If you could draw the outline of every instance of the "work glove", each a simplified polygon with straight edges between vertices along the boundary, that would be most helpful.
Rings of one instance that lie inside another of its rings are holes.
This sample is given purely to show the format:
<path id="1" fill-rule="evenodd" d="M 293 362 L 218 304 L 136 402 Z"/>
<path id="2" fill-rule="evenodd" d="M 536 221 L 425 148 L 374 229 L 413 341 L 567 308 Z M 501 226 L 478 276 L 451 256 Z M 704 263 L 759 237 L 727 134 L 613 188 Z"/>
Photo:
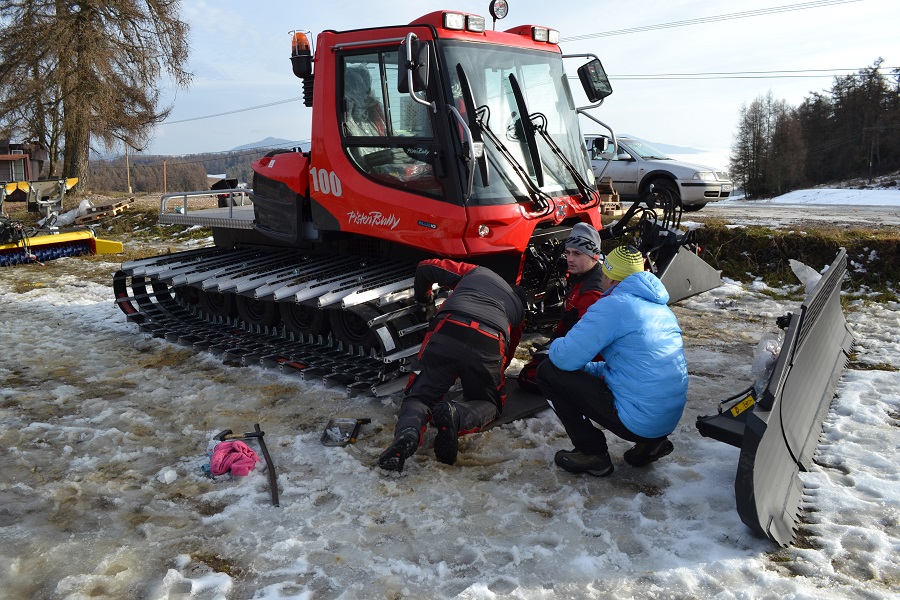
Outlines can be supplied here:
<path id="1" fill-rule="evenodd" d="M 535 353 L 531 361 L 526 364 L 521 370 L 517 377 L 517 381 L 521 389 L 533 393 L 541 393 L 538 384 L 537 386 L 536 377 L 537 369 L 541 362 L 547 358 L 547 352 Z"/>
<path id="2" fill-rule="evenodd" d="M 546 354 L 549 350 L 550 345 L 553 340 L 548 340 L 545 342 L 540 342 L 534 343 L 531 351 L 534 356 L 540 353 Z"/>
<path id="3" fill-rule="evenodd" d="M 419 302 L 417 303 L 420 310 L 423 315 L 426 322 L 431 320 L 437 312 L 437 308 L 433 299 L 426 302 Z"/>

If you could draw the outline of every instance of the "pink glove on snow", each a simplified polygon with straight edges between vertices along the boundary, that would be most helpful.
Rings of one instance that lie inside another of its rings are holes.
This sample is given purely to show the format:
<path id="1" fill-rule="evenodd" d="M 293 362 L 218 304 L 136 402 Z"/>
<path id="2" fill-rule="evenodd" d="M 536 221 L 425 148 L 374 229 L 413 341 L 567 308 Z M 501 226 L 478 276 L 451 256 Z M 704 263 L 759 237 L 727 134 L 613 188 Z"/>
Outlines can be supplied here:
<path id="1" fill-rule="evenodd" d="M 210 463 L 210 473 L 216 477 L 230 471 L 232 475 L 245 476 L 254 468 L 259 459 L 256 453 L 241 440 L 219 442 L 214 448 Z"/>

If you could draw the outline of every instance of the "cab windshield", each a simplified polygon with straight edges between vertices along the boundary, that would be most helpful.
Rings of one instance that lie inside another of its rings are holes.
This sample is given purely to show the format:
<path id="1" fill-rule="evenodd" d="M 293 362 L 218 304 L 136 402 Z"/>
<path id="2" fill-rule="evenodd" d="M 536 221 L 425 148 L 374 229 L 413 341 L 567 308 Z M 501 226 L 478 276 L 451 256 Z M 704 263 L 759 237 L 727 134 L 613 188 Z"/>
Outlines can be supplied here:
<path id="1" fill-rule="evenodd" d="M 509 77 L 513 74 L 521 89 L 530 118 L 543 127 L 570 163 L 580 170 L 581 177 L 593 184 L 593 177 L 581 135 L 574 104 L 560 55 L 556 53 L 461 42 L 448 42 L 441 47 L 454 105 L 471 124 L 470 116 L 465 114 L 458 66 L 462 67 L 469 84 L 477 113 L 483 116 L 484 125 L 497 137 L 514 161 L 534 180 L 534 171 L 525 137 L 522 133 L 519 113 Z M 470 204 L 498 204 L 510 202 L 512 196 L 517 202 L 529 198 L 526 184 L 511 163 L 492 142 L 486 140 L 484 145 L 489 165 L 489 181 L 487 186 L 477 172 Z M 536 136 L 544 175 L 543 192 L 551 196 L 576 195 L 580 193 L 573 176 L 542 136 Z"/>

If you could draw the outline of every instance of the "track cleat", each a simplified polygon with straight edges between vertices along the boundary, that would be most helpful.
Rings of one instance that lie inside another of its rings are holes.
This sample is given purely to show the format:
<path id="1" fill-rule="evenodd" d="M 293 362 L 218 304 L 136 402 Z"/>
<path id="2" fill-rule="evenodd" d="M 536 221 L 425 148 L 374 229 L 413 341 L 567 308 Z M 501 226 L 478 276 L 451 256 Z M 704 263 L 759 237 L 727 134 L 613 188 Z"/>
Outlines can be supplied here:
<path id="1" fill-rule="evenodd" d="M 674 446 L 668 438 L 664 438 L 658 442 L 642 443 L 638 443 L 624 453 L 624 460 L 633 467 L 640 467 L 645 466 L 673 452 Z"/>
<path id="2" fill-rule="evenodd" d="M 377 465 L 381 468 L 390 471 L 402 472 L 405 460 L 414 454 L 419 444 L 419 435 L 415 428 L 410 427 L 404 429 L 398 433 L 391 445 L 380 455 L 377 461 Z"/>
<path id="3" fill-rule="evenodd" d="M 434 450 L 436 458 L 441 462 L 452 466 L 456 462 L 458 451 L 458 416 L 457 409 L 449 402 L 441 402 L 433 409 L 432 423 L 438 430 L 434 443 Z"/>
<path id="4" fill-rule="evenodd" d="M 605 477 L 611 474 L 615 470 L 608 452 L 601 455 L 587 455 L 575 450 L 568 451 L 564 450 L 559 450 L 554 457 L 555 464 L 565 470 L 572 473 L 587 473 L 594 476 Z"/>

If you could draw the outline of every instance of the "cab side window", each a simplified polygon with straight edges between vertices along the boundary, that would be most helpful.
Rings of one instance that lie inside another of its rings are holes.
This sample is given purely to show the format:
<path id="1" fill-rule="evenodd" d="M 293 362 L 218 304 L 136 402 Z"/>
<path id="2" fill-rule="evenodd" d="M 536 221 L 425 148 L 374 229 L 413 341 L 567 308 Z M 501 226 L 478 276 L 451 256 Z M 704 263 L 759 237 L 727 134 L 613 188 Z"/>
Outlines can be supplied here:
<path id="1" fill-rule="evenodd" d="M 349 66 L 344 73 L 344 126 L 345 134 L 351 136 L 384 137 L 386 133 L 386 121 L 383 104 L 379 98 L 381 89 L 372 90 L 372 78 L 369 70 L 365 65 Z"/>
<path id="2" fill-rule="evenodd" d="M 387 185 L 436 197 L 443 197 L 443 187 L 435 176 L 434 163 L 437 151 L 428 107 L 415 102 L 407 95 L 396 91 L 397 71 L 397 52 L 393 51 L 346 56 L 342 62 L 341 79 L 342 85 L 340 117 L 345 148 L 353 163 L 369 177 Z"/>

